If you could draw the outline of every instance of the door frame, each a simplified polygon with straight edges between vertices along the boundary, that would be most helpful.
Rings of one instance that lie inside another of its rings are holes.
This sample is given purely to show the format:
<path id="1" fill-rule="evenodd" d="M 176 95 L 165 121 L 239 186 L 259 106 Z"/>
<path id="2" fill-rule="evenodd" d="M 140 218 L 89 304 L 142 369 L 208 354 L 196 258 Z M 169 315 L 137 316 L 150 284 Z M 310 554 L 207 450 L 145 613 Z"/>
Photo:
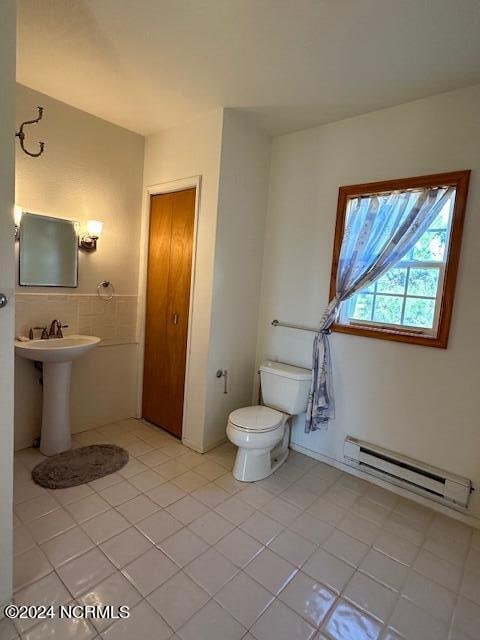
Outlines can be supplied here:
<path id="1" fill-rule="evenodd" d="M 191 273 L 186 356 L 185 373 L 185 383 L 183 405 L 182 434 L 182 442 L 185 436 L 185 420 L 189 395 L 188 383 L 189 379 L 190 359 L 192 332 L 192 321 L 193 303 L 195 291 L 195 282 L 197 251 L 198 221 L 200 206 L 201 176 L 197 175 L 172 181 L 146 186 L 144 190 L 141 223 L 139 273 L 139 285 L 137 323 L 138 347 L 137 364 L 138 374 L 136 418 L 142 418 L 143 382 L 145 343 L 148 261 L 149 249 L 150 213 L 150 204 L 151 196 L 165 194 L 195 188 L 195 202 Z"/>

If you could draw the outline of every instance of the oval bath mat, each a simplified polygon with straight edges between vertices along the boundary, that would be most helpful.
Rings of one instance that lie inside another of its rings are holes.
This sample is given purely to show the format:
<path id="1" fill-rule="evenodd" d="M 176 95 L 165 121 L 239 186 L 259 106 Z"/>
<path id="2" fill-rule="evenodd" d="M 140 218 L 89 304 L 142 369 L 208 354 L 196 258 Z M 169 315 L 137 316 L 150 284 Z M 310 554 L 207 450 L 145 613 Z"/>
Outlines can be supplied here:
<path id="1" fill-rule="evenodd" d="M 110 474 L 120 469 L 127 464 L 129 457 L 128 452 L 124 449 L 115 445 L 107 444 L 95 444 L 66 451 L 50 457 L 39 464 L 32 470 L 32 478 L 38 484 L 49 489 L 60 489 L 72 487 L 92 481 Z"/>

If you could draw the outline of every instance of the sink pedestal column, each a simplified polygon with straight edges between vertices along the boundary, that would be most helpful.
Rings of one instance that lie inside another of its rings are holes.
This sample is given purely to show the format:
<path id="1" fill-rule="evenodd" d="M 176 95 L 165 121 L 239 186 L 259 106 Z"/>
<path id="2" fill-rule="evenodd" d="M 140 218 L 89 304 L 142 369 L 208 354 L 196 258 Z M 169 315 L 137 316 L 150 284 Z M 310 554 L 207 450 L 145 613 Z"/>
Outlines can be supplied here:
<path id="1" fill-rule="evenodd" d="M 47 456 L 51 456 L 71 448 L 70 409 L 70 386 L 72 362 L 43 362 L 43 404 L 40 452 Z"/>

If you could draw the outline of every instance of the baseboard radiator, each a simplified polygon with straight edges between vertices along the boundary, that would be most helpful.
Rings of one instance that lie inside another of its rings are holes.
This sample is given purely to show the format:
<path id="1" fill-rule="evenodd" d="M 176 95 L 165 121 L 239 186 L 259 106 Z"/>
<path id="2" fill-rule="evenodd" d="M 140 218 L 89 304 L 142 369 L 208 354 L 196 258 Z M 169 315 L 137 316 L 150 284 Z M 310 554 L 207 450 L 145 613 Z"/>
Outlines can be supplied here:
<path id="1" fill-rule="evenodd" d="M 471 481 L 465 478 L 451 474 L 442 470 L 353 437 L 347 435 L 344 445 L 344 457 L 348 464 L 382 479 L 449 506 L 467 508 L 472 486 Z"/>

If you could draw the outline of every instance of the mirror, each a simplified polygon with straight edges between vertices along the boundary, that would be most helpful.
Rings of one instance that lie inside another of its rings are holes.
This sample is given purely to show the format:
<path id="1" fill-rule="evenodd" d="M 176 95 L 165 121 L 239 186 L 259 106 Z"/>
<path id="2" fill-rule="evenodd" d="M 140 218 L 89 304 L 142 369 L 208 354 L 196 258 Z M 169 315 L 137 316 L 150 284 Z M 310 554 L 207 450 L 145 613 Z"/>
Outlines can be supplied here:
<path id="1" fill-rule="evenodd" d="M 20 253 L 19 284 L 23 286 L 78 287 L 78 240 L 74 221 L 28 213 L 24 213 L 21 219 L 20 228 Z"/>

